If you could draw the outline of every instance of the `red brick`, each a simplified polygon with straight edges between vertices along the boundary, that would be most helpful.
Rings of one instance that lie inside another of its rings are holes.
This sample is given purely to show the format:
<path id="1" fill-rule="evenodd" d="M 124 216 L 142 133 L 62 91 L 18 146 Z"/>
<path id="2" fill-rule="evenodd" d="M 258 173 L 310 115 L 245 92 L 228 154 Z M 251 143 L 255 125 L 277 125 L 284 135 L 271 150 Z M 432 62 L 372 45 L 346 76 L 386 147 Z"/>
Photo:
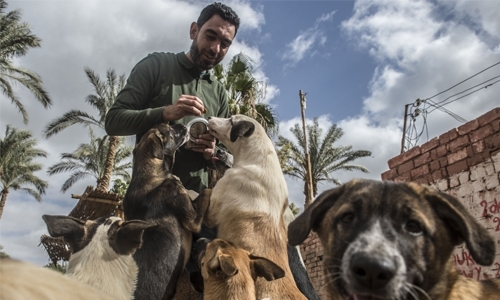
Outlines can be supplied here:
<path id="1" fill-rule="evenodd" d="M 442 170 L 438 170 L 432 173 L 431 175 L 433 182 L 436 182 L 447 177 L 447 173 L 445 169 L 440 169 Z"/>
<path id="2" fill-rule="evenodd" d="M 484 140 L 485 148 L 489 151 L 493 151 L 499 149 L 500 149 L 500 132 L 490 136 L 485 139 Z"/>
<path id="3" fill-rule="evenodd" d="M 448 160 L 447 157 L 442 157 L 444 158 L 440 158 L 439 161 L 440 165 L 442 168 L 447 167 L 449 163 L 448 164 Z"/>
<path id="4" fill-rule="evenodd" d="M 494 132 L 499 132 L 500 130 L 500 119 L 496 120 L 495 120 L 490 123 L 492 127 Z"/>
<path id="5" fill-rule="evenodd" d="M 447 158 L 448 158 L 448 162 L 449 164 L 453 164 L 468 157 L 466 148 L 464 148 L 454 153 L 449 154 Z"/>
<path id="6" fill-rule="evenodd" d="M 440 169 L 441 167 L 439 163 L 439 161 L 435 161 L 437 160 L 433 161 L 429 164 L 429 169 L 432 173 L 433 172 Z"/>
<path id="7" fill-rule="evenodd" d="M 422 154 L 427 152 L 439 146 L 439 139 L 440 138 L 436 137 L 425 143 L 420 146 Z"/>
<path id="8" fill-rule="evenodd" d="M 399 175 L 395 178 L 394 179 L 395 182 L 407 182 L 411 181 L 411 179 L 410 172 L 406 172 L 406 173 Z"/>
<path id="9" fill-rule="evenodd" d="M 425 164 L 431 161 L 432 161 L 431 155 L 430 152 L 427 152 L 423 153 L 419 156 L 418 156 L 413 160 L 415 168 L 423 164 Z"/>
<path id="10" fill-rule="evenodd" d="M 472 144 L 473 154 L 482 153 L 484 150 L 485 149 L 484 140 L 482 140 Z"/>
<path id="11" fill-rule="evenodd" d="M 462 125 L 457 128 L 457 131 L 459 135 L 465 135 L 474 130 L 475 130 L 480 127 L 477 119 L 476 119 Z"/>
<path id="12" fill-rule="evenodd" d="M 388 161 L 389 166 L 390 170 L 396 167 L 421 154 L 421 151 L 419 146 L 417 146 L 393 158 Z"/>
<path id="13" fill-rule="evenodd" d="M 485 126 L 483 125 L 488 124 L 497 119 L 500 119 L 500 107 L 497 107 L 477 118 L 478 121 L 480 126 Z"/>
<path id="14" fill-rule="evenodd" d="M 483 154 L 477 154 L 473 156 L 468 158 L 467 161 L 468 165 L 471 167 L 475 166 L 476 165 L 484 162 L 485 160 Z"/>
<path id="15" fill-rule="evenodd" d="M 415 168 L 414 167 L 413 161 L 409 161 L 399 166 L 397 169 L 398 174 L 402 174 L 406 172 L 410 171 Z"/>
<path id="16" fill-rule="evenodd" d="M 398 169 L 391 169 L 393 170 L 389 170 L 381 174 L 381 179 L 384 180 L 391 180 L 397 176 L 398 175 L 397 170 Z"/>
<path id="17" fill-rule="evenodd" d="M 448 155 L 446 154 L 448 153 L 446 145 L 442 145 L 437 148 L 436 149 L 436 153 L 438 158 Z"/>
<path id="18" fill-rule="evenodd" d="M 429 176 L 423 176 L 425 177 L 421 177 L 414 180 L 411 180 L 414 182 L 425 185 L 427 185 L 432 181 L 428 179 L 432 179 L 428 177 Z"/>
<path id="19" fill-rule="evenodd" d="M 453 129 L 439 136 L 440 145 L 445 145 L 451 140 L 455 139 L 458 135 L 456 128 Z"/>
<path id="20" fill-rule="evenodd" d="M 410 172 L 412 180 L 425 176 L 427 174 L 429 174 L 429 169 L 428 165 L 422 165 L 422 166 L 415 169 Z"/>
<path id="21" fill-rule="evenodd" d="M 465 136 L 459 136 L 458 138 L 451 140 L 448 144 L 448 151 L 452 153 L 456 151 L 465 147 L 470 144 L 469 137 L 468 135 L 463 135 Z"/>
<path id="22" fill-rule="evenodd" d="M 469 167 L 467 164 L 467 160 L 465 159 L 463 160 L 462 160 L 453 164 L 450 164 L 446 169 L 449 177 L 450 176 L 451 176 L 469 169 Z"/>
<path id="23" fill-rule="evenodd" d="M 469 134 L 471 142 L 476 142 L 484 139 L 492 134 L 493 134 L 493 130 L 491 126 L 491 125 L 488 124 L 474 131 Z"/>

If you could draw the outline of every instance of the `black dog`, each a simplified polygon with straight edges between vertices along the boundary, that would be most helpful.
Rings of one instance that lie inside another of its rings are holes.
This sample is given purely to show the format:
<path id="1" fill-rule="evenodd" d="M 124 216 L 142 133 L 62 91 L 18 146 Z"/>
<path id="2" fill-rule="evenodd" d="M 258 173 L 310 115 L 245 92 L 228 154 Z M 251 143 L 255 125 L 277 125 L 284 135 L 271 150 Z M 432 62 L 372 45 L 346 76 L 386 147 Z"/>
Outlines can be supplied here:
<path id="1" fill-rule="evenodd" d="M 179 276 L 184 268 L 189 256 L 192 243 L 192 233 L 200 231 L 204 215 L 209 203 L 211 190 L 205 190 L 196 199 L 192 201 L 179 179 L 171 173 L 176 150 L 185 142 L 187 130 L 185 126 L 181 124 L 170 126 L 166 124 L 159 124 L 144 134 L 134 150 L 133 175 L 123 202 L 125 216 L 128 220 L 139 219 L 157 223 L 158 226 L 147 229 L 144 233 L 142 247 L 136 252 L 134 256 L 139 268 L 137 288 L 135 294 L 135 300 L 150 299 L 170 299 L 174 297 Z"/>

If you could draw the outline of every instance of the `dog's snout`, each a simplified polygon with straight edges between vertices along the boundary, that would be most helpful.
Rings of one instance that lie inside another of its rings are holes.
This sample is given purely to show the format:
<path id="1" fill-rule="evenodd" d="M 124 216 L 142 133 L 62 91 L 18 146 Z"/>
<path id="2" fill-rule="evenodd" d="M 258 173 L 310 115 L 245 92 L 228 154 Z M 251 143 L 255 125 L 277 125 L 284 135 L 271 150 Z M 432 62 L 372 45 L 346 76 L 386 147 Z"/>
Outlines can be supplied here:
<path id="1" fill-rule="evenodd" d="M 374 290 L 381 288 L 387 285 L 396 274 L 396 264 L 393 260 L 376 258 L 370 256 L 364 253 L 358 253 L 353 255 L 351 260 L 350 267 L 353 276 L 358 283 L 360 285 L 367 289 Z"/>

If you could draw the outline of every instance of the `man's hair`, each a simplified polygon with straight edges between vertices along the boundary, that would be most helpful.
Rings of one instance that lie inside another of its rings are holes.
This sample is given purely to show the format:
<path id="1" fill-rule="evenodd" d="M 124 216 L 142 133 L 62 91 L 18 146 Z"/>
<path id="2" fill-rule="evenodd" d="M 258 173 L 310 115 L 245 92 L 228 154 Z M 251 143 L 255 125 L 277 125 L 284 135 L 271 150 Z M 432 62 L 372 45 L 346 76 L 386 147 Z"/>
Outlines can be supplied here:
<path id="1" fill-rule="evenodd" d="M 223 4 L 219 2 L 215 2 L 207 6 L 202 10 L 198 19 L 197 22 L 198 27 L 201 28 L 205 22 L 206 22 L 216 14 L 233 25 L 235 26 L 235 36 L 240 24 L 240 20 L 238 16 L 230 7 Z"/>

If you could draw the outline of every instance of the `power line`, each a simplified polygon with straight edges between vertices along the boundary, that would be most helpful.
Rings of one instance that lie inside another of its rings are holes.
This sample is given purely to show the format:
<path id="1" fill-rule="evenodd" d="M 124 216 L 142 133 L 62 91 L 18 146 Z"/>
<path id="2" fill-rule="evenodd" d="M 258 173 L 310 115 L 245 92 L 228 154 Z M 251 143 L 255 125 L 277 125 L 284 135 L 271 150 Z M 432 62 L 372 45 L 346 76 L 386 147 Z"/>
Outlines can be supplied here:
<path id="1" fill-rule="evenodd" d="M 500 78 L 500 74 L 480 83 L 466 89 L 437 102 L 430 100 L 448 91 L 484 72 L 500 64 L 499 61 L 452 86 L 449 88 L 423 100 L 419 98 L 412 103 L 405 105 L 405 115 L 401 151 L 403 154 L 404 150 L 414 147 L 425 132 L 429 139 L 427 117 L 428 115 L 437 109 L 449 115 L 459 122 L 464 123 L 468 121 L 455 113 L 443 107 L 446 105 L 452 103 L 493 85 L 500 82 L 500 79 L 492 82 L 490 81 Z M 422 116 L 423 123 L 421 128 L 419 131 L 416 124 L 416 120 L 418 116 Z M 407 113 L 408 107 L 411 106 L 410 113 Z M 408 117 L 410 120 L 408 126 L 406 126 Z M 465 94 L 459 97 L 453 98 L 461 94 Z M 407 143 L 407 147 L 403 145 Z M 432 109 L 427 109 L 432 106 Z M 423 104 L 422 108 L 419 107 Z"/>
<path id="2" fill-rule="evenodd" d="M 473 75 L 460 82 L 445 90 L 437 94 L 426 99 L 424 100 L 429 100 L 452 89 L 457 86 L 474 77 L 478 75 L 495 66 L 500 64 L 500 62 L 498 62 L 488 67 Z"/>

